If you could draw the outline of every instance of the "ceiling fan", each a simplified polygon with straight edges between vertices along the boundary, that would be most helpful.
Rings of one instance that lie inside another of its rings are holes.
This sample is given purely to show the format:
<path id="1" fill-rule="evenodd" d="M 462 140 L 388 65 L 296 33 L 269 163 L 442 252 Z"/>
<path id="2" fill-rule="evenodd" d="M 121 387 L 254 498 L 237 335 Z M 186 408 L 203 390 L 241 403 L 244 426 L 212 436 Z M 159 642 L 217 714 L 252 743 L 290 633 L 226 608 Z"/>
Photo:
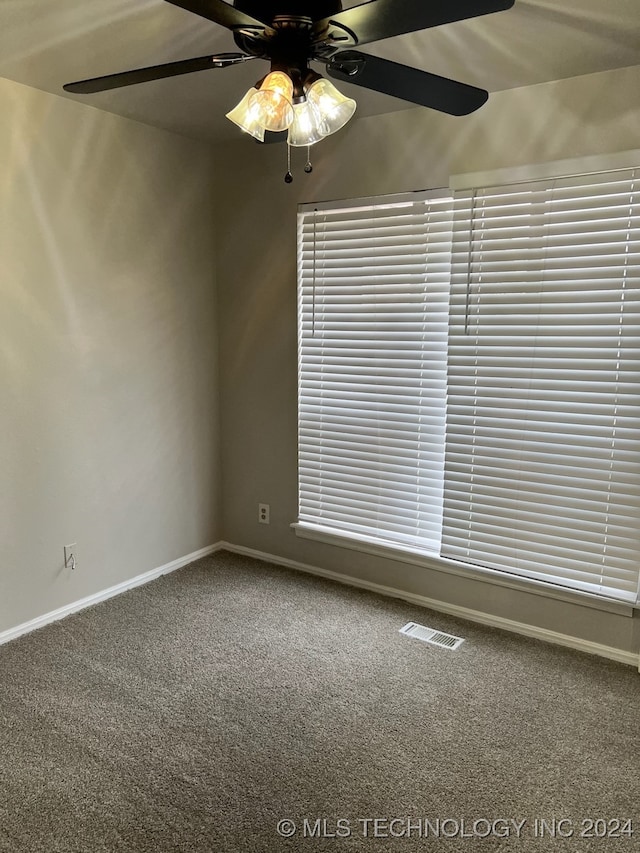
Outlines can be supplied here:
<path id="1" fill-rule="evenodd" d="M 310 68 L 311 60 L 324 65 L 330 77 L 453 115 L 467 115 L 482 106 L 489 96 L 486 90 L 363 53 L 354 48 L 371 42 L 508 9 L 516 0 L 371 0 L 343 10 L 341 0 L 235 0 L 233 5 L 223 0 L 165 0 L 175 5 L 230 29 L 240 52 L 203 56 L 65 84 L 65 92 L 88 94 L 209 69 L 226 67 L 258 58 L 270 62 L 270 72 L 255 84 L 227 117 L 262 143 L 286 138 L 290 146 L 309 146 L 343 127 L 355 112 L 356 102 L 341 95 L 332 83 Z M 286 180 L 293 180 L 289 169 Z"/>

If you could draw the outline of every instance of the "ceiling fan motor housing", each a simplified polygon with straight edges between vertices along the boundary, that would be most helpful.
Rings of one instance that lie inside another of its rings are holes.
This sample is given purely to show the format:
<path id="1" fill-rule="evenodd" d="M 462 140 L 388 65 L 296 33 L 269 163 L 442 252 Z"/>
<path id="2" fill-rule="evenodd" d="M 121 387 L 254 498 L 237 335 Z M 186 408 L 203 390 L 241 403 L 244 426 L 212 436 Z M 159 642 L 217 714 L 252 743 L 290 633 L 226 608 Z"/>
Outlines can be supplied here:
<path id="1" fill-rule="evenodd" d="M 303 2 L 303 0 L 276 0 L 276 2 L 263 2 L 263 0 L 234 0 L 233 6 L 253 18 L 271 25 L 277 16 L 302 17 L 310 17 L 314 22 L 336 14 L 342 10 L 342 0 L 312 0 L 312 2 Z"/>
<path id="2" fill-rule="evenodd" d="M 244 52 L 270 60 L 271 71 L 282 71 L 288 75 L 294 84 L 294 103 L 304 100 L 305 83 L 320 76 L 309 69 L 309 61 L 314 51 L 314 45 L 322 35 L 317 32 L 313 24 L 327 14 L 333 14 L 342 6 L 340 2 L 328 2 L 313 4 L 314 19 L 304 14 L 293 14 L 304 6 L 308 11 L 309 3 L 278 3 L 277 10 L 273 5 L 268 11 L 269 24 L 262 32 L 253 34 L 245 31 L 235 31 L 234 36 L 236 43 Z M 252 6 L 256 3 L 242 4 L 242 12 L 250 13 L 250 9 L 244 9 L 245 5 Z M 268 18 L 263 7 L 261 13 L 263 19 Z M 288 9 L 285 14 L 283 8 Z"/>

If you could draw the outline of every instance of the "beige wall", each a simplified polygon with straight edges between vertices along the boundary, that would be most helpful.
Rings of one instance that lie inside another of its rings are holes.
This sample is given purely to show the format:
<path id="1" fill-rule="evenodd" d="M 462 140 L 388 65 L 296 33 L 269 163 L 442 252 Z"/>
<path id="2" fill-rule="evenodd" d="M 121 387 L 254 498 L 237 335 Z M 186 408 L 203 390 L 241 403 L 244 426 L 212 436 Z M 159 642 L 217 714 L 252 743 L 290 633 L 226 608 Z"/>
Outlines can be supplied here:
<path id="1" fill-rule="evenodd" d="M 0 79 L 0 511 L 0 632 L 206 546 L 219 539 L 217 393 L 212 202 L 212 159 L 209 147 Z M 75 573 L 63 567 L 63 545 L 77 541 L 79 564 Z"/>
<path id="2" fill-rule="evenodd" d="M 422 109 L 354 121 L 343 132 L 315 147 L 315 170 L 309 177 L 303 173 L 304 151 L 294 157 L 295 179 L 291 186 L 284 184 L 285 153 L 281 146 L 259 147 L 249 139 L 216 149 L 221 168 L 216 171 L 221 380 L 223 536 L 229 542 L 423 595 L 627 650 L 637 650 L 640 645 L 639 621 L 497 587 L 297 538 L 289 526 L 296 518 L 296 309 L 295 220 L 297 203 L 447 186 L 450 174 L 514 166 L 618 151 L 640 147 L 640 68 L 632 68 L 494 94 L 482 110 L 467 118 L 451 118 Z M 257 502 L 271 504 L 271 525 L 257 524 Z"/>
<path id="3" fill-rule="evenodd" d="M 640 647 L 639 622 L 297 538 L 289 526 L 296 517 L 296 311 L 295 216 L 297 202 L 371 195 L 447 185 L 451 174 L 638 148 L 640 69 L 634 68 L 497 94 L 477 115 L 455 120 L 423 109 L 359 120 L 314 150 L 314 174 L 303 174 L 304 152 L 294 152 L 295 183 L 284 185 L 285 153 L 280 146 L 262 147 L 247 139 L 212 150 L 206 146 L 0 79 L 0 85 L 0 525 L 0 632 L 223 539 L 232 543 L 628 650 Z M 62 546 L 77 541 L 79 566 L 73 573 L 62 566 Z M 271 503 L 271 525 L 257 524 L 257 502 Z M 218 330 L 220 342 L 221 442 L 218 446 Z M 219 288 L 217 310 L 213 276 L 216 263 Z"/>

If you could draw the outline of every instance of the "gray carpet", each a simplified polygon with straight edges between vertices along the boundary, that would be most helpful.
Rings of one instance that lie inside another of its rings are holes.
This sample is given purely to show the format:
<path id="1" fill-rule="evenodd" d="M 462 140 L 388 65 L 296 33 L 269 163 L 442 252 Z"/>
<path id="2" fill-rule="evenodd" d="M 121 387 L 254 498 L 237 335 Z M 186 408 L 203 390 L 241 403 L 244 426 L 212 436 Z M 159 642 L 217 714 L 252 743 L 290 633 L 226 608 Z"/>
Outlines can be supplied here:
<path id="1" fill-rule="evenodd" d="M 409 605 L 222 552 L 182 570 L 0 648 L 0 850 L 15 853 L 67 853 L 205 851 L 443 851 L 630 851 L 640 849 L 640 676 L 629 667 L 462 622 Z M 397 633 L 409 619 L 467 637 L 458 652 L 438 650 Z M 555 839 L 537 837 L 535 819 L 565 819 Z M 582 838 L 584 831 L 617 835 L 615 820 L 633 820 L 634 837 Z M 279 837 L 276 824 L 285 818 L 296 823 L 293 838 Z"/>

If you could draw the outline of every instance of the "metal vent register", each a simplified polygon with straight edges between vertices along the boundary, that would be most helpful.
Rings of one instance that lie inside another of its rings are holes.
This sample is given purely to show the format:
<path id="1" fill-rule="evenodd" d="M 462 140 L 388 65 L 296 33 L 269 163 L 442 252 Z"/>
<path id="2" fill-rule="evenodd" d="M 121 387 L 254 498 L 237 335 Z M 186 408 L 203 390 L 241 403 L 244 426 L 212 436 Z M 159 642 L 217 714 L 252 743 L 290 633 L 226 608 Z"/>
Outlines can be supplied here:
<path id="1" fill-rule="evenodd" d="M 399 630 L 400 632 L 408 636 L 439 647 L 451 650 L 457 649 L 464 641 L 464 639 L 453 635 L 447 634 L 413 622 L 409 622 Z"/>

